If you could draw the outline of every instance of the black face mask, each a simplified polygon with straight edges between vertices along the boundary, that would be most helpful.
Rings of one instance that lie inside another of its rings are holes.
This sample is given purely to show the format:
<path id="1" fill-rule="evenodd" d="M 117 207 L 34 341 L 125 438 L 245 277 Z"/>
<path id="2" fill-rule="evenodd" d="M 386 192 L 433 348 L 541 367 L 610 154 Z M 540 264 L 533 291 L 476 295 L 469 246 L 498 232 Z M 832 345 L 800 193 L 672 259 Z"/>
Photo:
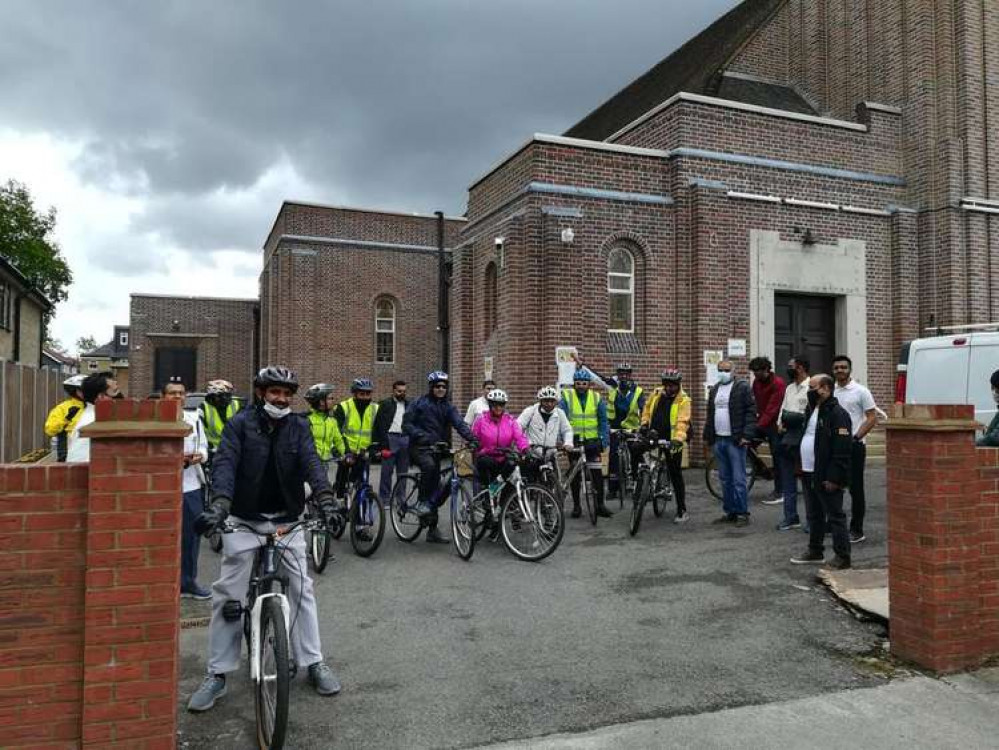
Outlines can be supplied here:
<path id="1" fill-rule="evenodd" d="M 817 390 L 810 389 L 807 394 L 807 399 L 809 407 L 814 408 L 819 404 L 819 395 Z"/>
<path id="2" fill-rule="evenodd" d="M 797 372 L 795 368 L 788 368 L 786 371 L 787 377 L 788 375 L 789 380 L 796 380 Z"/>

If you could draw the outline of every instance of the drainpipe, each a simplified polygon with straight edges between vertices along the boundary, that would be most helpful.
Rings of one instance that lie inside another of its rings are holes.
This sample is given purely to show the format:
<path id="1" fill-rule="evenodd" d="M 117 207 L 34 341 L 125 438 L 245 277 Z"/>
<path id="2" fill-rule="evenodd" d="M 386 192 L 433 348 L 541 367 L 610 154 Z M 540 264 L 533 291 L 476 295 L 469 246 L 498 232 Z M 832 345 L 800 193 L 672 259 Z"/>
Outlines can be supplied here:
<path id="1" fill-rule="evenodd" d="M 13 356 L 12 358 L 15 363 L 20 363 L 21 355 L 20 349 L 21 347 L 21 305 L 24 294 L 19 292 L 14 301 L 14 327 L 13 350 Z"/>
<path id="2" fill-rule="evenodd" d="M 440 338 L 441 368 L 446 373 L 449 369 L 449 362 L 450 356 L 448 294 L 448 284 L 445 249 L 445 226 L 444 213 L 436 210 L 437 226 L 438 261 L 438 329 Z"/>

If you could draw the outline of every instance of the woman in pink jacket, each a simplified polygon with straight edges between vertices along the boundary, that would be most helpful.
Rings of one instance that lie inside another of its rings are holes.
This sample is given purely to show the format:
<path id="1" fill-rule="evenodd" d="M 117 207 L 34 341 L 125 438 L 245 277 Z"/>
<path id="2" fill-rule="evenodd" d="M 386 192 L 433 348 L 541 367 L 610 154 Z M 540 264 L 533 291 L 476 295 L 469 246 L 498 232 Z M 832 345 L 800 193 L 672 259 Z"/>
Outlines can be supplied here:
<path id="1" fill-rule="evenodd" d="M 486 396 L 489 409 L 477 418 L 472 427 L 472 432 L 480 446 L 476 456 L 475 463 L 481 486 L 485 487 L 498 476 L 508 477 L 515 467 L 506 458 L 506 451 L 512 447 L 523 453 L 529 449 L 529 442 L 516 420 L 504 411 L 508 398 L 506 393 L 499 389 L 493 389 Z"/>

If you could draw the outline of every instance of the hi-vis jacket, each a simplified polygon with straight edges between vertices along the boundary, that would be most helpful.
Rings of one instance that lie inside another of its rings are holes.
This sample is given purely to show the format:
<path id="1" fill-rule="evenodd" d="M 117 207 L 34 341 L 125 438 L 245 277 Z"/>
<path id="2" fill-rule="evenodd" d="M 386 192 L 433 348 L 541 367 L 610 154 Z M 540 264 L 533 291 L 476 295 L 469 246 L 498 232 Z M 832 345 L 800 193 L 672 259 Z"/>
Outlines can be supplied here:
<path id="1" fill-rule="evenodd" d="M 670 412 L 671 439 L 683 442 L 687 440 L 691 417 L 692 403 L 688 394 L 681 388 L 671 405 Z M 641 422 L 645 427 L 650 424 L 657 405 L 663 393 L 663 387 L 659 387 L 654 390 L 652 397 L 647 401 L 642 414 Z"/>

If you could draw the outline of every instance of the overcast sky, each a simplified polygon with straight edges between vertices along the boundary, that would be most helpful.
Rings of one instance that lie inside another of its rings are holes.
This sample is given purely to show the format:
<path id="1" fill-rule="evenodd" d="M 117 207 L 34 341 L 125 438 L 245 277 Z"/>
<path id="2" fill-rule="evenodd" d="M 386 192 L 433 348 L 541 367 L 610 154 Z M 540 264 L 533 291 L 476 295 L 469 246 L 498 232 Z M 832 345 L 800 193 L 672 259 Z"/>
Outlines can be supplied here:
<path id="1" fill-rule="evenodd" d="M 68 346 L 83 334 L 110 341 L 113 323 L 127 323 L 130 292 L 256 297 L 261 246 L 283 198 L 406 211 L 464 213 L 467 184 L 535 132 L 560 133 L 738 2 L 731 0 L 358 0 L 288 2 L 199 0 L 146 2 L 3 0 L 0 9 L 0 180 L 14 178 L 29 185 L 38 207 L 58 210 L 57 237 L 76 277 L 68 301 L 59 306 L 52 333 Z"/>

